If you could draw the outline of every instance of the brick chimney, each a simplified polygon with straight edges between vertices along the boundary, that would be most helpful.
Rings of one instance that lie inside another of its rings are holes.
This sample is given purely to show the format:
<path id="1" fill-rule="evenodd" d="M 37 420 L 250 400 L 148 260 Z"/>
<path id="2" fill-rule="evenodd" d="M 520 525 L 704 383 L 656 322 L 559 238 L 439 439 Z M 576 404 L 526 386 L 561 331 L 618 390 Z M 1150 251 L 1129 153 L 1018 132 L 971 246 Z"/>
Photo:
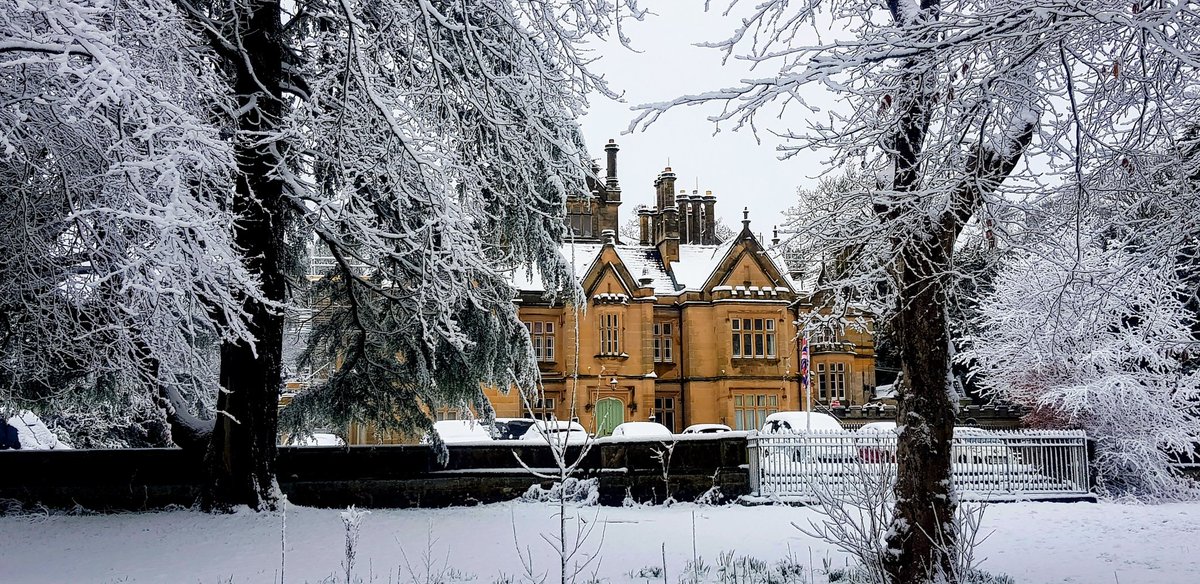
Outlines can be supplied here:
<path id="1" fill-rule="evenodd" d="M 690 216 L 691 198 L 686 190 L 680 190 L 676 199 L 676 203 L 680 213 L 679 225 L 680 241 L 683 244 L 691 243 L 690 239 L 693 228 Z"/>
<path id="2" fill-rule="evenodd" d="M 653 216 L 654 212 L 649 208 L 643 205 L 637 208 L 638 221 L 639 225 L 639 245 L 648 246 L 654 244 L 653 227 Z"/>
<path id="3" fill-rule="evenodd" d="M 676 176 L 668 165 L 655 181 L 660 225 L 656 226 L 656 239 L 654 243 L 658 249 L 662 262 L 666 265 L 679 259 L 679 212 L 676 206 L 674 187 Z"/>
<path id="4" fill-rule="evenodd" d="M 716 244 L 715 224 L 715 197 L 711 191 L 706 191 L 702 199 L 703 203 L 703 224 L 704 224 L 701 243 L 707 245 L 712 245 Z"/>
<path id="5" fill-rule="evenodd" d="M 610 191 L 619 191 L 620 189 L 618 182 L 617 165 L 617 155 L 619 148 L 614 139 L 609 139 L 605 146 L 605 150 L 607 157 L 606 182 L 606 190 Z"/>
<path id="6" fill-rule="evenodd" d="M 619 233 L 619 208 L 621 204 L 621 190 L 618 183 L 617 174 L 617 153 L 620 149 L 612 138 L 605 146 L 607 158 L 607 168 L 604 184 L 597 189 L 597 205 L 596 212 L 597 216 L 594 220 L 596 233 L 602 233 L 607 230 L 611 230 L 615 233 Z"/>

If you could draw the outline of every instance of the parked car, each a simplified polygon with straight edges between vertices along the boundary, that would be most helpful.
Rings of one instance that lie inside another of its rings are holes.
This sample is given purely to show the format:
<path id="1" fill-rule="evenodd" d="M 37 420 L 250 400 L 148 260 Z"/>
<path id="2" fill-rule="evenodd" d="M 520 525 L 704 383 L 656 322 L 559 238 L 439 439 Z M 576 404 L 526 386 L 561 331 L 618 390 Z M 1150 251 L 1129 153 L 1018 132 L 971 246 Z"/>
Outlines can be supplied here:
<path id="1" fill-rule="evenodd" d="M 57 450 L 72 449 L 70 445 L 59 439 L 35 413 L 23 409 L 6 419 L 0 418 L 0 449 L 49 450 Z"/>
<path id="2" fill-rule="evenodd" d="M 531 418 L 496 418 L 494 423 L 497 431 L 496 439 L 501 440 L 518 440 L 538 421 Z"/>
<path id="3" fill-rule="evenodd" d="M 798 434 L 808 432 L 842 432 L 843 428 L 838 420 L 830 415 L 817 412 L 786 411 L 771 414 L 767 417 L 761 430 L 760 434 Z"/>
<path id="4" fill-rule="evenodd" d="M 733 430 L 728 426 L 723 424 L 694 424 L 684 429 L 683 434 L 709 434 L 729 432 Z"/>
<path id="5" fill-rule="evenodd" d="M 611 435 L 614 437 L 638 437 L 647 438 L 670 439 L 673 433 L 664 425 L 654 422 L 626 422 L 616 426 Z"/>
<path id="6" fill-rule="evenodd" d="M 770 456 L 778 453 L 787 455 L 798 461 L 811 461 L 816 460 L 825 462 L 848 461 L 855 459 L 857 455 L 855 448 L 848 438 L 836 434 L 845 432 L 839 421 L 831 415 L 817 412 L 779 412 L 769 415 L 764 422 L 760 435 L 769 436 L 784 436 L 795 435 L 803 438 L 787 444 L 770 446 L 763 449 L 764 455 Z M 835 435 L 823 437 L 822 433 Z"/>
<path id="7" fill-rule="evenodd" d="M 434 430 L 445 444 L 454 444 L 488 442 L 493 441 L 493 437 L 491 427 L 483 424 L 476 420 L 446 420 L 434 422 Z M 428 443 L 428 437 L 421 442 Z"/>
<path id="8" fill-rule="evenodd" d="M 538 421 L 534 424 L 520 437 L 519 441 L 537 444 L 549 444 L 552 439 L 556 444 L 577 445 L 586 443 L 590 436 L 579 422 L 551 420 L 553 421 Z"/>
<path id="9" fill-rule="evenodd" d="M 955 427 L 952 446 L 952 463 L 988 464 L 1005 464 L 1019 462 L 1019 456 L 1005 445 L 1003 440 L 995 434 L 979 428 L 969 427 Z"/>
<path id="10" fill-rule="evenodd" d="M 862 437 L 856 437 L 855 441 L 859 458 L 865 462 L 878 463 L 895 461 L 895 440 L 897 423 L 888 421 L 866 423 L 856 431 Z"/>

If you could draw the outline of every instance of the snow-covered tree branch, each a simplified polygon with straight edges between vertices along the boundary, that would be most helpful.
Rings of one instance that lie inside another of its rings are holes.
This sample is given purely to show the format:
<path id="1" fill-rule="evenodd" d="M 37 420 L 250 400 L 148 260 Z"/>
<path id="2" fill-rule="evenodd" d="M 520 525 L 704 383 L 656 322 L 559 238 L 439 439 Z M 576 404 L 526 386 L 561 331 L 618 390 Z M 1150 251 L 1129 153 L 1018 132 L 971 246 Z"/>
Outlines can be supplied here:
<path id="1" fill-rule="evenodd" d="M 801 257 L 837 259 L 838 272 L 821 283 L 835 304 L 860 303 L 872 307 L 899 344 L 903 381 L 901 385 L 898 504 L 888 543 L 895 553 L 889 568 L 894 582 L 922 582 L 949 572 L 950 559 L 931 541 L 954 542 L 937 517 L 952 517 L 954 504 L 947 490 L 949 447 L 958 394 L 950 371 L 955 348 L 948 316 L 951 289 L 970 275 L 954 258 L 964 239 L 993 252 L 1053 241 L 1072 245 L 1070 270 L 1080 266 L 1088 222 L 1082 219 L 1098 197 L 1122 195 L 1150 202 L 1196 192 L 1180 180 L 1195 170 L 1181 143 L 1198 111 L 1194 79 L 1200 53 L 1197 12 L 1192 4 L 1103 0 L 1081 4 L 996 0 L 766 1 L 752 5 L 734 0 L 725 11 L 740 19 L 731 37 L 707 44 L 731 58 L 774 69 L 775 74 L 744 80 L 734 87 L 644 105 L 631 127 L 645 126 L 679 106 L 716 105 L 709 121 L 782 137 L 781 157 L 785 159 L 804 149 L 817 148 L 829 153 L 829 172 L 852 173 L 857 179 L 803 203 L 806 210 L 787 228 Z M 840 100 L 826 111 L 806 102 L 799 88 L 822 85 Z M 1185 227 L 1171 226 L 1181 238 L 1195 236 Z M 761 130 L 760 121 L 778 116 L 781 121 Z M 1144 249 L 1141 262 L 1163 251 Z"/>

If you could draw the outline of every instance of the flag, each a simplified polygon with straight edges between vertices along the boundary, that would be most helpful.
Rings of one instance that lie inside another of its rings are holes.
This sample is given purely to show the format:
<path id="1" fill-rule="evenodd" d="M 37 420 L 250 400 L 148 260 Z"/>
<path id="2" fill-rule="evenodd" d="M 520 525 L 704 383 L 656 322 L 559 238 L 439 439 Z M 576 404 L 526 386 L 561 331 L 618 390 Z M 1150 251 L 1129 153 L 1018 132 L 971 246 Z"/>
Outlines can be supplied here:
<path id="1" fill-rule="evenodd" d="M 809 340 L 806 332 L 801 339 L 800 362 L 801 390 L 807 396 L 810 389 L 810 359 Z"/>

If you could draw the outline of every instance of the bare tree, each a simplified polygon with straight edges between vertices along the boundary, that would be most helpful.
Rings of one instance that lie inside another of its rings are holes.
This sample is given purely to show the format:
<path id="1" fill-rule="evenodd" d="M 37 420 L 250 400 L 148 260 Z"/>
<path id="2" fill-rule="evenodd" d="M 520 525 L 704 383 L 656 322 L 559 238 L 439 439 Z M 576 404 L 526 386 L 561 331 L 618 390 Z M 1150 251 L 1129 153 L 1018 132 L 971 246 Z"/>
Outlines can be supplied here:
<path id="1" fill-rule="evenodd" d="M 1197 14 L 1192 6 L 1161 2 L 1090 2 L 1085 6 L 987 0 L 801 1 L 769 0 L 751 7 L 734 0 L 727 11 L 741 18 L 732 37 L 708 45 L 731 57 L 777 68 L 778 74 L 745 80 L 735 87 L 645 105 L 631 127 L 649 124 L 669 109 L 706 102 L 721 105 L 710 121 L 755 129 L 759 114 L 774 107 L 808 110 L 805 130 L 779 130 L 784 159 L 807 147 L 827 148 L 837 163 L 858 165 L 876 183 L 813 202 L 824 211 L 788 228 L 806 236 L 811 257 L 840 254 L 848 277 L 828 284 L 830 291 L 858 290 L 850 298 L 872 304 L 898 339 L 901 364 L 899 470 L 896 509 L 888 534 L 888 570 L 894 583 L 923 582 L 939 576 L 953 579 L 952 560 L 957 535 L 949 522 L 956 505 L 949 488 L 949 446 L 958 398 L 950 373 L 954 349 L 947 320 L 947 293 L 961 273 L 953 257 L 961 236 L 997 241 L 1015 232 L 1083 231 L 1078 212 L 1093 195 L 1094 177 L 1120 168 L 1139 176 L 1180 155 L 1178 143 L 1197 106 L 1189 84 L 1197 64 Z M 808 106 L 799 92 L 803 85 L 824 85 L 842 100 L 828 113 Z M 822 43 L 822 33 L 839 38 Z"/>

